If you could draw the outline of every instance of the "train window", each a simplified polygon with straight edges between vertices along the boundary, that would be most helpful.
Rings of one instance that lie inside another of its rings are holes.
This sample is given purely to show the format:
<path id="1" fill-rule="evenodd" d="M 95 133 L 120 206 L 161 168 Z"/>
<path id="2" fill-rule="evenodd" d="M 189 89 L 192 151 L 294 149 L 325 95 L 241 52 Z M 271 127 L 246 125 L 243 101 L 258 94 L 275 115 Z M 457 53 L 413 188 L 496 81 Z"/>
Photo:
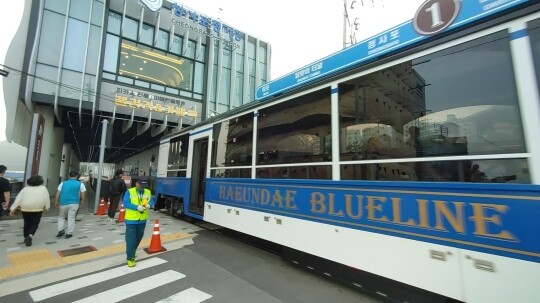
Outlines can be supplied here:
<path id="1" fill-rule="evenodd" d="M 289 101 L 274 105 L 259 111 L 258 122 L 258 135 L 257 164 L 303 163 L 329 161 L 325 155 L 330 153 L 329 148 L 330 142 L 325 142 L 330 139 L 331 127 L 330 88 L 324 88 Z"/>
<path id="2" fill-rule="evenodd" d="M 526 150 L 520 115 L 507 31 L 502 31 L 390 67 L 340 84 L 339 89 L 341 142 L 340 146 L 341 160 L 382 159 L 467 155 L 478 155 L 520 153 Z"/>
<path id="3" fill-rule="evenodd" d="M 323 165 L 325 166 L 285 166 L 266 168 L 257 168 L 257 178 L 284 179 L 326 179 L 328 180 L 332 178 L 331 170 L 331 166 Z"/>
<path id="4" fill-rule="evenodd" d="M 167 170 L 187 169 L 187 161 L 189 142 L 189 136 L 190 135 L 186 134 L 170 140 L 170 144 L 168 162 L 168 166 Z"/>
<path id="5" fill-rule="evenodd" d="M 248 113 L 248 114 L 225 121 L 214 125 L 212 143 L 213 147 L 212 156 L 212 167 L 245 166 L 252 164 L 253 119 L 253 113 Z"/>
<path id="6" fill-rule="evenodd" d="M 168 171 L 167 172 L 167 177 L 186 177 L 186 170 L 170 170 Z"/>
<path id="7" fill-rule="evenodd" d="M 448 161 L 414 162 L 404 163 L 382 163 L 345 165 L 341 165 L 341 178 L 344 180 L 366 180 L 389 181 L 430 181 L 453 182 L 496 183 L 516 183 L 527 184 L 531 182 L 526 159 L 498 159 L 496 160 Z"/>
<path id="8" fill-rule="evenodd" d="M 211 170 L 211 177 L 218 178 L 251 178 L 251 168 L 245 169 L 215 169 Z"/>
<path id="9" fill-rule="evenodd" d="M 536 19 L 536 20 L 531 21 L 528 25 L 530 40 L 532 45 L 533 57 L 533 58 L 535 62 L 536 74 L 536 78 L 538 82 L 538 86 L 540 87 L 540 19 Z"/>

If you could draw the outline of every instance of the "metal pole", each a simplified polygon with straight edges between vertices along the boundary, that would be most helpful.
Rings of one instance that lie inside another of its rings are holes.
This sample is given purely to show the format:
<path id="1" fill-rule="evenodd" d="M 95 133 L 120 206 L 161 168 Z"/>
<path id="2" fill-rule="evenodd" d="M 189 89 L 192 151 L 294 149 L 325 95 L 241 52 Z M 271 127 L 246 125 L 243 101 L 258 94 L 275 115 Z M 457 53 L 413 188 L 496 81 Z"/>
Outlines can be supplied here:
<path id="1" fill-rule="evenodd" d="M 102 122 L 103 123 L 102 130 L 100 147 L 100 151 L 98 168 L 98 172 L 95 197 L 94 214 L 97 214 L 98 208 L 99 206 L 101 189 L 102 177 L 103 166 L 105 150 L 105 145 L 107 133 L 107 129 L 108 121 L 107 119 L 103 119 Z"/>

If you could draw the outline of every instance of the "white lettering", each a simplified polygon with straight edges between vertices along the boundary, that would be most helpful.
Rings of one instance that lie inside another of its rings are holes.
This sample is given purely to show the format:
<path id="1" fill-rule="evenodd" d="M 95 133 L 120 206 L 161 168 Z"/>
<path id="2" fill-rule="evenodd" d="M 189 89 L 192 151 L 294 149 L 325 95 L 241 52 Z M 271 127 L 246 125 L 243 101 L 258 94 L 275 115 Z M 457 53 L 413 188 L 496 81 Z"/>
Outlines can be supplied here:
<path id="1" fill-rule="evenodd" d="M 398 40 L 396 40 L 392 42 L 384 45 L 380 47 L 373 49 L 369 51 L 368 50 L 368 55 L 371 55 L 382 51 L 392 47 L 400 44 L 400 41 Z"/>
<path id="2" fill-rule="evenodd" d="M 379 37 L 379 41 L 378 43 L 379 45 L 387 43 L 388 39 L 388 36 L 387 35 L 383 35 Z"/>
<path id="3" fill-rule="evenodd" d="M 483 10 L 486 11 L 492 9 L 496 7 L 504 4 L 511 1 L 512 0 L 498 0 L 492 3 L 487 4 L 483 6 Z"/>
<path id="4" fill-rule="evenodd" d="M 301 78 L 310 73 L 310 68 L 308 67 L 309 68 L 305 68 L 295 73 L 295 77 L 297 80 L 301 80 Z"/>
<path id="5" fill-rule="evenodd" d="M 317 63 L 311 66 L 311 71 L 314 72 L 322 69 L 323 67 L 323 62 L 318 62 L 320 63 Z"/>
<path id="6" fill-rule="evenodd" d="M 240 47 L 240 44 L 236 43 L 233 43 L 233 42 L 209 32 L 204 30 L 204 29 L 196 27 L 190 24 L 176 19 L 172 19 L 172 23 L 191 30 L 198 33 L 209 37 L 215 40 L 216 44 L 220 42 L 228 46 L 229 49 L 234 50 Z M 174 38 L 174 42 L 179 42 L 179 38 Z"/>
<path id="7" fill-rule="evenodd" d="M 376 47 L 376 40 L 372 40 L 368 41 L 368 49 L 372 49 Z"/>

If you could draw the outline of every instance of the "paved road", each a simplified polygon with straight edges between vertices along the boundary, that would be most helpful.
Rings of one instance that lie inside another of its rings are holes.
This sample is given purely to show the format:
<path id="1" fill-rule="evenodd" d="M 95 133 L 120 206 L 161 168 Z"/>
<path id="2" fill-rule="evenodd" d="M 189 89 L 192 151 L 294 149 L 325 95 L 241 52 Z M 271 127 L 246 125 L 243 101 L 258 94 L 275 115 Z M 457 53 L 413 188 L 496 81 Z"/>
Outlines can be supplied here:
<path id="1" fill-rule="evenodd" d="M 278 256 L 224 236 L 211 230 L 216 226 L 206 223 L 195 225 L 158 212 L 150 212 L 150 223 L 159 218 L 162 244 L 168 251 L 162 253 L 149 255 L 142 250 L 151 240 L 153 225 L 148 223 L 143 241 L 138 252 L 139 260 L 136 268 L 128 268 L 125 264 L 124 224 L 107 222 L 106 216 L 93 215 L 93 194 L 79 214 L 81 221 L 77 223 L 74 237 L 70 239 L 55 238 L 57 209 L 53 209 L 43 217 L 32 247 L 25 247 L 22 241 L 22 219 L 16 218 L 0 222 L 0 302 L 145 302 L 231 302 L 240 303 L 244 302 L 341 303 L 381 303 L 383 298 L 374 298 L 361 293 L 356 289 L 314 274 L 285 262 Z M 59 252 L 91 246 L 94 251 L 66 257 L 59 256 Z"/>
<path id="2" fill-rule="evenodd" d="M 373 298 L 359 292 L 355 289 L 332 281 L 286 263 L 277 256 L 223 236 L 209 230 L 197 231 L 192 244 L 182 245 L 175 249 L 173 243 L 169 244 L 172 250 L 162 253 L 148 256 L 144 255 L 135 268 L 128 268 L 124 263 L 123 256 L 115 256 L 105 259 L 75 266 L 71 268 L 62 268 L 37 275 L 20 279 L 20 283 L 26 283 L 26 279 L 36 279 L 55 282 L 33 287 L 0 298 L 0 302 L 108 302 L 179 302 L 192 303 L 197 302 L 272 303 L 277 302 L 322 303 L 332 302 L 349 303 L 381 303 L 380 298 Z M 111 265 L 95 272 L 96 262 Z"/>

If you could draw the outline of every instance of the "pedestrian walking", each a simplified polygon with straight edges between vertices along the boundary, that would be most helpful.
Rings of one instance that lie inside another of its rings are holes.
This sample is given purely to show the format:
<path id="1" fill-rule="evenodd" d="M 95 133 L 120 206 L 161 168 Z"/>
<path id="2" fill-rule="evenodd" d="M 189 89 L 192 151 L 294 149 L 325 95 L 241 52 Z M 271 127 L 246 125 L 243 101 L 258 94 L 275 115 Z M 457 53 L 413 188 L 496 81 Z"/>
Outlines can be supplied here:
<path id="1" fill-rule="evenodd" d="M 9 206 L 11 195 L 11 186 L 9 180 L 3 177 L 5 173 L 7 169 L 8 168 L 4 165 L 0 165 L 0 201 L 1 205 L 0 210 L 0 218 L 1 218 L 5 210 L 7 210 Z"/>
<path id="2" fill-rule="evenodd" d="M 126 190 L 126 186 L 125 182 L 121 177 L 124 171 L 121 169 L 116 170 L 113 178 L 110 182 L 110 187 L 109 191 L 110 195 L 110 203 L 108 211 L 108 220 L 115 223 L 115 216 L 121 197 Z"/>
<path id="3" fill-rule="evenodd" d="M 75 217 L 75 222 L 78 222 L 82 220 L 79 217 L 78 219 L 78 214 L 80 210 L 80 207 L 79 207 L 76 212 Z M 79 171 L 77 178 L 77 180 L 81 181 L 80 179 L 81 175 Z"/>
<path id="4" fill-rule="evenodd" d="M 27 247 L 32 245 L 32 240 L 38 228 L 43 211 L 48 211 L 50 207 L 50 197 L 47 188 L 43 185 L 44 181 L 42 176 L 38 175 L 33 175 L 27 181 L 27 186 L 22 189 L 17 195 L 13 204 L 10 209 L 10 215 L 14 216 L 16 211 L 19 207 L 22 213 L 24 224 L 23 231 L 24 241 Z"/>
<path id="5" fill-rule="evenodd" d="M 148 187 L 148 181 L 145 179 L 140 179 L 135 182 L 135 187 L 129 189 L 125 192 L 123 202 L 125 210 L 125 219 L 126 229 L 125 238 L 126 244 L 127 266 L 132 267 L 136 266 L 135 257 L 135 253 L 144 235 L 144 231 L 146 226 L 146 222 L 148 218 L 148 211 L 154 204 L 154 200 Z"/>
<path id="6" fill-rule="evenodd" d="M 86 189 L 83 183 L 77 179 L 79 173 L 75 169 L 69 173 L 69 179 L 61 183 L 58 187 L 55 200 L 55 206 L 60 208 L 58 218 L 58 233 L 56 237 L 61 237 L 65 235 L 66 240 L 67 239 L 72 237 L 75 225 L 75 220 L 76 214 L 80 206 L 84 205 L 86 194 Z M 65 225 L 66 217 L 67 219 L 67 230 L 66 232 Z"/>

